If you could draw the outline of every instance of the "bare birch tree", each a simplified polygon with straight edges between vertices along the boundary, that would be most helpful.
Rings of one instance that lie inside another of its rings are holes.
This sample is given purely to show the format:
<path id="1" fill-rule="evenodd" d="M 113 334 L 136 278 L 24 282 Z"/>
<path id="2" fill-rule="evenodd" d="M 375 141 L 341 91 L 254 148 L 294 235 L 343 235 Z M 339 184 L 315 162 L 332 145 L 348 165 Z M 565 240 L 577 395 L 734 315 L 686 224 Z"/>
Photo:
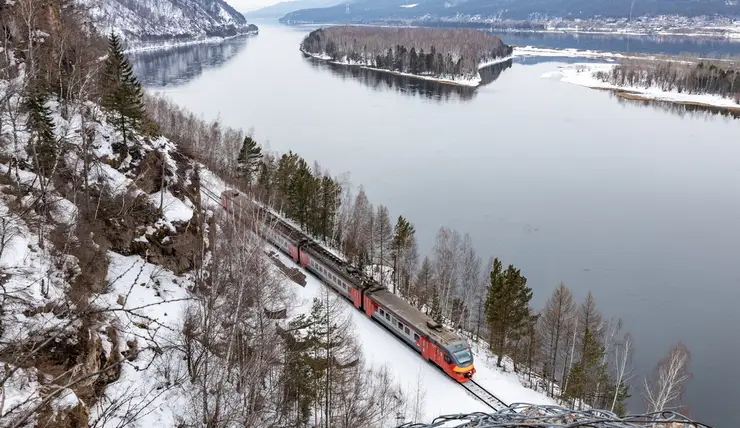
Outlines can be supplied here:
<path id="1" fill-rule="evenodd" d="M 653 374 L 650 378 L 644 377 L 643 382 L 644 390 L 643 395 L 646 405 L 646 409 L 648 413 L 659 412 L 666 410 L 677 410 L 681 408 L 681 402 L 685 389 L 685 383 L 691 378 L 691 374 L 689 370 L 689 365 L 691 358 L 689 351 L 683 343 L 679 341 L 670 351 L 668 355 L 658 363 L 654 370 Z"/>
<path id="2" fill-rule="evenodd" d="M 634 374 L 632 367 L 632 357 L 634 350 L 633 340 L 630 334 L 626 333 L 622 339 L 615 344 L 614 351 L 614 378 L 615 382 L 613 399 L 611 404 L 610 411 L 614 412 L 620 392 L 629 381 L 633 378 Z"/>
<path id="3" fill-rule="evenodd" d="M 460 244 L 461 238 L 458 232 L 443 226 L 438 232 L 435 244 L 433 250 L 434 257 L 433 262 L 435 270 L 435 280 L 439 295 L 441 314 L 445 317 L 450 317 L 451 311 L 452 300 L 458 291 L 459 284 L 458 279 L 460 252 Z"/>

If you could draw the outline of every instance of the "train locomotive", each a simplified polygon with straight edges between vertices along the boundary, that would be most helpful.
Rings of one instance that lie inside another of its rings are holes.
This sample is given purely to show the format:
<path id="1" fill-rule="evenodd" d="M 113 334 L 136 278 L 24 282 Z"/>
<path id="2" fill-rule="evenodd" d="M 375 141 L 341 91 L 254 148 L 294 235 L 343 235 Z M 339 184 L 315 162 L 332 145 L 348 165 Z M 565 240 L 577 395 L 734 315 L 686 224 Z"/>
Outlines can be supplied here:
<path id="1" fill-rule="evenodd" d="M 445 329 L 431 318 L 404 300 L 392 293 L 385 287 L 365 275 L 345 261 L 331 253 L 309 237 L 268 210 L 256 204 L 247 196 L 237 190 L 227 190 L 221 194 L 221 205 L 230 213 L 242 212 L 242 208 L 256 209 L 266 221 L 260 223 L 258 230 L 262 236 L 292 259 L 296 263 L 308 270 L 355 306 L 417 351 L 426 360 L 438 366 L 449 376 L 461 383 L 470 380 L 475 372 L 472 352 L 466 340 L 454 333 Z"/>

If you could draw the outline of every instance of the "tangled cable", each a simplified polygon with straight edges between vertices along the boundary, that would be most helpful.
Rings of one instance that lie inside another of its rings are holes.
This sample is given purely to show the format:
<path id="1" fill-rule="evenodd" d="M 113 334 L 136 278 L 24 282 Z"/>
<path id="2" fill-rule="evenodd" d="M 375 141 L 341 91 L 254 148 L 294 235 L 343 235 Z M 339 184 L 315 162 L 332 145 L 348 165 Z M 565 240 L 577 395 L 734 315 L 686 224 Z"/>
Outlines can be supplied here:
<path id="1" fill-rule="evenodd" d="M 520 427 L 543 428 L 569 428 L 582 427 L 605 428 L 635 428 L 639 427 L 662 428 L 712 428 L 707 425 L 690 419 L 676 412 L 668 411 L 636 415 L 629 415 L 622 418 L 611 412 L 604 410 L 574 410 L 558 406 L 521 403 L 514 403 L 507 407 L 492 413 L 477 412 L 466 414 L 445 415 L 435 418 L 430 424 L 418 423 L 407 423 L 399 425 L 395 428 L 431 428 L 435 427 L 496 428 Z"/>

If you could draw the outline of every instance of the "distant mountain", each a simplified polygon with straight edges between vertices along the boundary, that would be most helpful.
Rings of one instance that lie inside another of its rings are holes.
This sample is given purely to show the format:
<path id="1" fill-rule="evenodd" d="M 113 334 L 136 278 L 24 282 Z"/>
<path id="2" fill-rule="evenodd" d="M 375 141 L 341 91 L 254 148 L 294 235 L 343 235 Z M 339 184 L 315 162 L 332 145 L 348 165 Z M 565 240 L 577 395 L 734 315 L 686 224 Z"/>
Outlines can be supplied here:
<path id="1" fill-rule="evenodd" d="M 584 19 L 597 17 L 612 18 L 665 15 L 677 15 L 691 17 L 706 15 L 740 16 L 740 3 L 736 0 L 486 0 L 359 0 L 350 3 L 350 10 L 347 14 L 345 4 L 322 8 L 307 8 L 286 14 L 280 21 L 285 23 L 304 22 L 337 23 L 390 21 L 395 20 L 412 20 L 459 19 L 466 17 L 472 20 L 491 18 L 518 20 L 525 20 L 539 18 L 548 18 Z"/>
<path id="2" fill-rule="evenodd" d="M 332 6 L 339 4 L 342 0 L 295 0 L 291 1 L 285 1 L 266 7 L 256 10 L 243 13 L 248 18 L 279 18 L 291 12 L 302 9 L 316 8 L 320 8 Z"/>
<path id="3" fill-rule="evenodd" d="M 92 7 L 91 14 L 96 26 L 103 32 L 107 33 L 112 30 L 121 34 L 128 45 L 163 41 L 186 40 L 215 36 L 226 37 L 257 30 L 256 26 L 247 24 L 247 19 L 223 0 L 82 0 Z"/>

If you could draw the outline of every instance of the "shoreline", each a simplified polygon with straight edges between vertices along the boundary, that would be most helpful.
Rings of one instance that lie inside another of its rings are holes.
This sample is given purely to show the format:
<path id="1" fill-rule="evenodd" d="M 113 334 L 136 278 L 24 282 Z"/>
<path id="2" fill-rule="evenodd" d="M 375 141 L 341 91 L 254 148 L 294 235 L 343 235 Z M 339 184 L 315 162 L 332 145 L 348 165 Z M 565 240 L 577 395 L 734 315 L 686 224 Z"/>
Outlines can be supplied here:
<path id="1" fill-rule="evenodd" d="M 401 72 L 390 70 L 372 67 L 360 63 L 355 64 L 331 60 L 328 56 L 324 55 L 311 53 L 306 51 L 301 47 L 299 49 L 301 53 L 311 58 L 331 64 L 349 67 L 358 67 L 363 69 L 405 77 L 436 82 L 437 83 L 460 87 L 471 88 L 476 88 L 480 86 L 482 81 L 479 71 L 490 66 L 511 60 L 515 57 L 512 55 L 506 57 L 496 58 L 486 62 L 479 64 L 475 77 L 463 78 L 458 80 L 441 77 L 427 76 Z"/>
<path id="2" fill-rule="evenodd" d="M 735 31 L 725 29 L 718 31 L 700 31 L 707 27 L 692 29 L 678 29 L 674 32 L 669 30 L 653 31 L 646 30 L 642 31 L 631 29 L 617 29 L 613 30 L 601 29 L 581 29 L 569 27 L 563 28 L 530 29 L 512 28 L 489 28 L 477 28 L 482 31 L 490 31 L 494 33 L 551 34 L 590 35 L 621 36 L 648 37 L 682 37 L 694 39 L 704 39 L 721 40 L 740 43 L 740 27 Z M 302 21 L 284 22 L 277 21 L 281 24 L 291 26 L 340 26 L 345 25 L 375 27 L 399 27 L 420 28 L 435 27 L 437 26 L 420 25 L 416 24 L 398 25 L 383 23 L 368 24 L 364 23 L 332 22 L 306 22 Z M 469 28 L 468 23 L 462 22 L 461 25 L 451 25 L 450 28 Z"/>
<path id="3" fill-rule="evenodd" d="M 559 77 L 559 81 L 586 87 L 592 89 L 611 92 L 621 98 L 636 100 L 668 102 L 676 104 L 715 109 L 736 115 L 740 115 L 740 104 L 731 99 L 712 94 L 696 94 L 680 93 L 676 91 L 665 91 L 656 87 L 643 87 L 621 86 L 602 81 L 593 75 L 599 71 L 609 71 L 618 64 L 590 63 L 580 63 L 559 67 L 558 71 L 544 73 L 539 77 L 546 78 Z"/>
<path id="4" fill-rule="evenodd" d="M 201 38 L 194 38 L 178 41 L 174 39 L 162 41 L 157 43 L 135 46 L 124 50 L 125 54 L 139 53 L 146 52 L 167 50 L 180 47 L 202 44 L 216 44 L 240 37 L 250 37 L 259 34 L 259 30 L 255 31 L 249 31 L 229 36 L 212 36 Z"/>

